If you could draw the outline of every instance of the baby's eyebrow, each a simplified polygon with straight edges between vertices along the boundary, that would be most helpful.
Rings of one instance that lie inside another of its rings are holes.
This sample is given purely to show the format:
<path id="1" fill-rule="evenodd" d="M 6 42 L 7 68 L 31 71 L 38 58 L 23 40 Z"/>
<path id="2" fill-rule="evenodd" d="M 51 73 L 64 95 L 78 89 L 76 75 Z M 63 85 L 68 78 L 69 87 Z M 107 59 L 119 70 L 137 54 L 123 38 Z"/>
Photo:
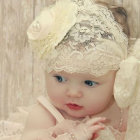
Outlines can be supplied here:
<path id="1" fill-rule="evenodd" d="M 50 74 L 54 74 L 61 75 L 61 73 L 52 71 Z"/>
<path id="2" fill-rule="evenodd" d="M 91 78 L 88 80 L 95 81 L 99 81 L 101 79 L 97 78 Z"/>
<path id="3" fill-rule="evenodd" d="M 81 79 L 85 80 L 89 80 L 94 81 L 101 80 L 97 77 L 92 77 L 94 76 L 90 77 L 84 77 Z"/>
<path id="4" fill-rule="evenodd" d="M 91 76 L 86 76 L 83 78 L 88 79 L 98 79 L 100 78 L 93 75 Z"/>

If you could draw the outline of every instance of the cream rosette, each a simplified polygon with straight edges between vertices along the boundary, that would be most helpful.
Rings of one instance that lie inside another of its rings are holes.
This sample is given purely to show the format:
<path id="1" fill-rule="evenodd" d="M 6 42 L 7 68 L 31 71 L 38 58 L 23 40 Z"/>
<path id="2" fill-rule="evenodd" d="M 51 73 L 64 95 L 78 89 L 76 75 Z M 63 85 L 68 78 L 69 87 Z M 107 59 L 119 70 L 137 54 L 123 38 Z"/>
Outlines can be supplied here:
<path id="1" fill-rule="evenodd" d="M 40 58 L 44 58 L 46 54 L 56 47 L 59 44 L 70 29 L 76 22 L 77 7 L 78 6 L 69 0 L 58 0 L 55 5 L 44 9 L 41 13 L 33 22 L 29 27 L 27 31 L 27 33 L 30 45 L 35 52 L 37 52 Z"/>
<path id="2" fill-rule="evenodd" d="M 127 59 L 123 60 L 120 64 L 120 68 L 117 73 L 116 76 L 114 87 L 114 96 L 117 103 L 121 108 L 125 108 L 133 104 L 137 98 L 136 98 L 138 93 L 140 92 L 140 38 L 135 44 L 132 52 Z"/>

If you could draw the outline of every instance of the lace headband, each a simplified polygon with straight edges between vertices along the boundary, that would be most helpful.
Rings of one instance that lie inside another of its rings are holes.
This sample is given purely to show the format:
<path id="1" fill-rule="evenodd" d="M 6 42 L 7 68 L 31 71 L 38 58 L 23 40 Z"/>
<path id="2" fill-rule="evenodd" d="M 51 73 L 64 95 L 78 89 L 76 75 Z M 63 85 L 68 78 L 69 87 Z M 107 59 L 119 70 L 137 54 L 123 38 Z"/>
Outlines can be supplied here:
<path id="1" fill-rule="evenodd" d="M 58 71 L 64 71 L 72 73 L 74 72 L 83 73 L 88 73 L 92 74 L 96 76 L 100 76 L 106 73 L 110 70 L 117 70 L 121 61 L 127 57 L 127 51 L 128 41 L 127 36 L 123 33 L 122 28 L 115 20 L 110 10 L 106 7 L 95 3 L 90 0 L 58 0 L 55 5 L 44 9 L 41 13 L 30 26 L 27 33 L 31 47 L 37 52 L 40 57 L 46 59 L 44 67 L 49 73 L 53 70 Z"/>

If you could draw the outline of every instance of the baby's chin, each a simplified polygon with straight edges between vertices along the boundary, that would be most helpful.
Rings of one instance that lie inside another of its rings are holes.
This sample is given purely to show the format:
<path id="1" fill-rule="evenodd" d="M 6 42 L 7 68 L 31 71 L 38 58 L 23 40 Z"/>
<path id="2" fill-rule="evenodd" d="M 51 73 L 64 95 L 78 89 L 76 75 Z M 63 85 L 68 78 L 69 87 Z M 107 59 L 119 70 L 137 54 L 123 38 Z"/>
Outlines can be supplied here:
<path id="1" fill-rule="evenodd" d="M 68 111 L 64 111 L 65 113 L 64 112 L 66 118 L 67 117 L 69 119 L 75 120 L 79 120 L 84 118 L 88 116 L 90 116 L 92 115 L 85 112 L 80 111 L 82 112 L 79 111 L 73 111 L 73 112 L 66 110 Z"/>

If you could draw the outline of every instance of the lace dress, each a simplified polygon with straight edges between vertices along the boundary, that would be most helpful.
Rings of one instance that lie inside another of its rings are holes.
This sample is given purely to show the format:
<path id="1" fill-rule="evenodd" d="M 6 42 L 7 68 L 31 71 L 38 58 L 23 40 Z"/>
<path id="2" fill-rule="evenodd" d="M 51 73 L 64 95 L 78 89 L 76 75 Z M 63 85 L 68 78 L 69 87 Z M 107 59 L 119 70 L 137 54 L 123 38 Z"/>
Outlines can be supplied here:
<path id="1" fill-rule="evenodd" d="M 20 137 L 23 131 L 25 122 L 28 115 L 28 112 L 31 110 L 32 106 L 31 107 L 25 108 L 26 107 L 18 108 L 18 112 L 11 115 L 7 121 L 1 121 L 0 124 L 0 140 L 20 140 Z M 110 126 L 107 126 L 106 129 L 101 131 L 97 140 L 121 140 L 122 135 L 123 134 L 114 129 Z M 38 98 L 38 102 L 41 104 L 50 111 L 51 114 L 53 115 L 57 122 L 59 122 L 63 120 L 64 119 L 63 117 L 57 109 L 51 104 L 50 104 L 48 100 L 47 100 L 42 96 Z M 115 135 L 117 136 L 114 136 Z"/>

